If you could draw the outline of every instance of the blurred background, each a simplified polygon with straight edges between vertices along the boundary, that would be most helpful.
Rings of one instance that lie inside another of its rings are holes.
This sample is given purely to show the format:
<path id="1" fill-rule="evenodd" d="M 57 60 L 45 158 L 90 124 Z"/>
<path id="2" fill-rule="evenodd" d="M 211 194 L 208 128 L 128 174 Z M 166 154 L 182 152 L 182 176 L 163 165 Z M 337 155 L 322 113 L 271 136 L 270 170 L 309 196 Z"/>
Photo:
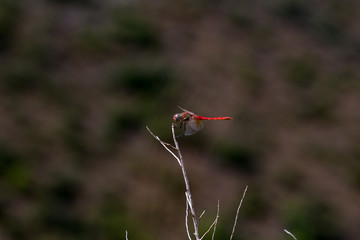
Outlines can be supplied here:
<path id="1" fill-rule="evenodd" d="M 360 4 L 357 0 L 271 0 L 267 1 L 241 0 L 157 1 L 137 0 L 0 0 L 0 239 L 30 239 L 43 240 L 72 239 L 125 239 L 125 229 L 129 231 L 129 239 L 187 239 L 184 222 L 185 212 L 184 183 L 178 164 L 146 130 L 146 125 L 162 139 L 170 142 L 172 115 L 179 111 L 178 105 L 204 116 L 231 116 L 235 120 L 223 122 L 206 122 L 203 130 L 192 136 L 178 138 L 190 180 L 197 214 L 207 210 L 200 223 L 200 229 L 203 233 L 215 218 L 218 198 L 220 202 L 220 217 L 215 239 L 229 239 L 237 206 L 247 184 L 249 189 L 240 212 L 235 239 L 291 239 L 282 229 L 287 228 L 301 240 L 355 240 L 360 238 Z"/>

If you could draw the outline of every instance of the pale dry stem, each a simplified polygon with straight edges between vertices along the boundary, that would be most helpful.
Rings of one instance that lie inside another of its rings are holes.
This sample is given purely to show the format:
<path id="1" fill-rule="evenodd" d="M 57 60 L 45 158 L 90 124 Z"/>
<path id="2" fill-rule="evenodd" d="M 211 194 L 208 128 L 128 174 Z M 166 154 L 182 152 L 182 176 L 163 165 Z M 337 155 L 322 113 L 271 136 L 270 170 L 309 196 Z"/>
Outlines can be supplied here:
<path id="1" fill-rule="evenodd" d="M 198 221 L 200 221 L 203 215 L 205 214 L 206 210 L 202 210 L 204 211 L 200 214 Z"/>
<path id="2" fill-rule="evenodd" d="M 242 203 L 247 191 L 248 187 L 249 186 L 246 186 L 239 204 L 236 214 L 234 223 L 232 232 L 230 238 L 230 240 L 232 240 L 234 232 L 235 232 L 235 230 L 237 222 L 239 211 L 241 207 Z"/>
<path id="3" fill-rule="evenodd" d="M 186 190 L 185 194 L 186 196 L 187 207 L 189 207 L 193 222 L 194 228 L 194 233 L 196 240 L 199 240 L 198 222 L 193 204 L 189 181 L 186 172 L 181 152 L 175 135 L 174 124 L 172 124 L 172 131 L 173 139 L 175 146 L 175 147 L 168 143 L 164 142 L 157 136 L 153 134 L 147 126 L 146 127 L 147 129 L 154 138 L 159 141 L 162 145 L 178 162 L 180 166 L 182 171 L 185 184 Z M 177 151 L 177 155 L 172 151 L 170 150 L 168 146 L 172 148 Z M 188 230 L 188 225 L 186 224 L 187 232 Z"/>
<path id="4" fill-rule="evenodd" d="M 168 143 L 164 142 L 157 136 L 152 133 L 150 129 L 146 126 L 146 128 L 155 139 L 159 141 L 168 152 L 172 154 L 172 155 L 178 162 L 181 167 L 181 163 L 179 157 L 170 150 L 167 146 L 171 146 L 171 148 L 176 149 L 175 147 Z"/>
<path id="5" fill-rule="evenodd" d="M 192 239 L 190 234 L 188 222 L 188 215 L 190 211 L 192 219 L 193 220 L 194 234 L 196 240 L 202 240 L 213 228 L 212 240 L 214 240 L 214 237 L 219 217 L 219 208 L 220 203 L 218 201 L 216 218 L 207 231 L 203 234 L 201 238 L 199 237 L 198 224 L 205 211 L 203 211 L 198 220 L 196 217 L 195 209 L 193 204 L 189 181 L 186 172 L 184 164 L 182 155 L 175 135 L 174 124 L 172 124 L 172 131 L 173 139 L 175 146 L 168 143 L 164 142 L 157 136 L 152 133 L 150 129 L 146 125 L 146 128 L 155 139 L 159 141 L 162 146 L 175 158 L 180 166 L 182 171 L 186 189 L 185 195 L 186 199 L 186 207 L 185 224 L 188 238 L 191 240 Z M 237 210 L 234 224 L 232 232 L 230 238 L 232 240 L 236 226 L 239 212 L 247 190 L 248 186 L 246 186 L 242 197 Z M 177 154 L 173 152 L 170 148 L 171 148 L 177 152 Z M 127 231 L 126 233 L 126 240 L 127 240 Z"/>
<path id="6" fill-rule="evenodd" d="M 285 232 L 291 236 L 294 240 L 297 240 L 295 236 L 289 231 L 285 229 L 284 228 L 284 232 Z"/>
<path id="7" fill-rule="evenodd" d="M 218 221 L 219 215 L 219 207 L 220 201 L 218 200 L 217 210 L 217 214 L 215 219 L 212 224 L 211 224 L 209 228 L 203 235 L 200 239 L 200 240 L 204 238 L 210 231 L 214 226 L 213 236 L 212 234 L 212 239 L 214 238 L 215 230 L 216 230 L 216 226 Z"/>
<path id="8" fill-rule="evenodd" d="M 220 201 L 221 200 L 218 200 L 217 211 L 217 216 L 216 223 L 215 223 L 213 232 L 212 236 L 212 240 L 214 240 L 214 238 L 216 230 L 218 220 L 217 220 L 219 217 Z"/>
<path id="9" fill-rule="evenodd" d="M 191 240 L 191 238 L 188 226 L 188 221 L 189 205 L 187 201 L 186 202 L 186 209 L 185 220 L 185 224 L 187 235 L 189 239 L 190 240 Z"/>

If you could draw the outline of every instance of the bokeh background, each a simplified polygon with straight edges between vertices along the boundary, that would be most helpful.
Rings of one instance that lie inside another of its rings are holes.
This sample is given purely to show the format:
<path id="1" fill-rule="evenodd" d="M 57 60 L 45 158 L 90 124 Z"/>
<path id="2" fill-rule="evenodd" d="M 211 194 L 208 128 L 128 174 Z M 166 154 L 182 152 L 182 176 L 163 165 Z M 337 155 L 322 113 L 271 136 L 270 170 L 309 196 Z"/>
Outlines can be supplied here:
<path id="1" fill-rule="evenodd" d="M 207 209 L 199 225 L 203 233 L 215 218 L 217 202 L 220 198 L 220 216 L 216 239 L 229 239 L 237 205 L 247 184 L 249 189 L 240 212 L 238 226 L 234 239 L 289 239 L 282 229 L 289 229 L 300 240 L 355 240 L 360 238 L 360 4 L 358 0 L 238 0 L 158 1 L 137 0 L 0 0 L 0 239 L 30 239 L 43 240 L 72 239 L 125 239 L 125 230 L 129 231 L 129 239 L 187 239 L 184 224 L 185 208 L 183 179 L 177 163 L 145 129 L 146 125 L 165 141 L 171 141 L 172 114 L 179 112 L 178 105 L 205 116 L 232 116 L 235 120 L 223 122 L 206 122 L 203 130 L 192 136 L 178 138 L 184 157 L 198 214 Z"/>

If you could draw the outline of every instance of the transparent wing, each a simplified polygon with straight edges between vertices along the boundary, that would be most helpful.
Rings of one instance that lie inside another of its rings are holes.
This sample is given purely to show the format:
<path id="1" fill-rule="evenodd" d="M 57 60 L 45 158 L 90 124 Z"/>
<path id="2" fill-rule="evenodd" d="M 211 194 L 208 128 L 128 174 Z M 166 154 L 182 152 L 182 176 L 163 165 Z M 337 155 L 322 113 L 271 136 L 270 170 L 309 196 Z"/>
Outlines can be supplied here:
<path id="1" fill-rule="evenodd" d="M 178 106 L 182 111 L 187 112 L 191 115 L 195 115 L 194 116 L 196 115 L 194 113 L 179 106 Z"/>
<path id="2" fill-rule="evenodd" d="M 185 126 L 185 133 L 184 135 L 188 136 L 194 134 L 203 128 L 203 124 L 202 121 L 201 121 L 193 118 L 191 119 L 190 119 L 188 123 Z"/>

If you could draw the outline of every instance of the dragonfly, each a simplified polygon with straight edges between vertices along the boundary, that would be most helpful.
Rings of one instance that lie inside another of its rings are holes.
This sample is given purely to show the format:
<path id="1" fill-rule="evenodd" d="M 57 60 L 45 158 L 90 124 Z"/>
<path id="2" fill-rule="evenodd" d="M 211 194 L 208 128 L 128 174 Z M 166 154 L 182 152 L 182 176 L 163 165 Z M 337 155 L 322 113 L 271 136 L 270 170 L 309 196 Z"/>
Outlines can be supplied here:
<path id="1" fill-rule="evenodd" d="M 181 113 L 177 113 L 173 116 L 173 120 L 177 123 L 178 123 L 180 128 L 184 127 L 184 135 L 187 136 L 194 134 L 203 128 L 203 120 L 230 120 L 233 118 L 229 117 L 205 117 L 197 115 L 194 113 L 178 106 L 183 112 Z"/>

